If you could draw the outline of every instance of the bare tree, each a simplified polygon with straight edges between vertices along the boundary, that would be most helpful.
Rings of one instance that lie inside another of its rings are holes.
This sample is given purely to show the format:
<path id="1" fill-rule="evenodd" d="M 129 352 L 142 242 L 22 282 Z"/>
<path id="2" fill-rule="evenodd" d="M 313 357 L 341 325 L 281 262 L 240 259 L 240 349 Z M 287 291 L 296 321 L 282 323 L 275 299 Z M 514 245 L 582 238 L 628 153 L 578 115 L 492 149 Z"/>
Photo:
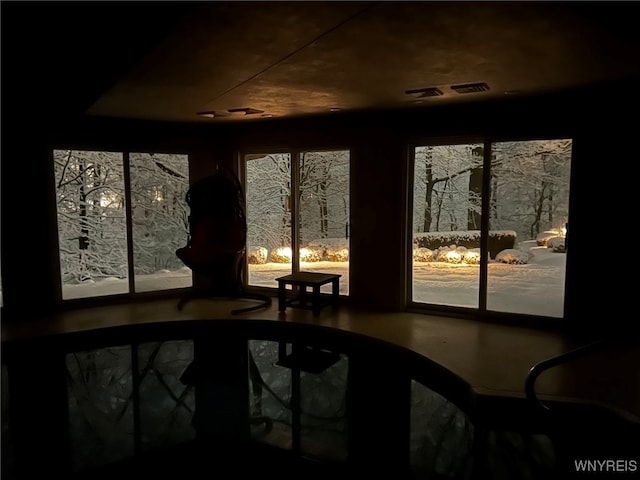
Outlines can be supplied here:
<path id="1" fill-rule="evenodd" d="M 117 152 L 54 150 L 61 271 L 64 284 L 110 277 L 126 278 L 128 274 L 127 227 L 123 153 Z M 149 273 L 162 268 L 179 268 L 183 265 L 176 259 L 175 249 L 186 242 L 187 222 L 187 207 L 184 198 L 188 185 L 188 163 L 186 155 L 146 154 L 131 154 L 130 170 L 133 242 L 134 246 L 134 272 Z"/>
<path id="2" fill-rule="evenodd" d="M 299 224 L 301 240 L 308 242 L 315 239 L 331 237 L 344 234 L 348 220 L 349 202 L 349 151 L 327 151 L 325 152 L 304 152 L 300 154 L 299 169 L 296 173 L 299 181 Z M 250 246 L 263 246 L 269 249 L 291 245 L 291 187 L 292 175 L 290 154 L 270 154 L 248 159 L 246 164 L 247 176 L 246 196 L 247 202 L 248 242 Z"/>
<path id="3" fill-rule="evenodd" d="M 479 230 L 482 195 L 489 195 L 490 228 L 515 230 L 519 238 L 534 238 L 539 232 L 562 225 L 567 221 L 571 144 L 569 139 L 535 141 L 494 143 L 491 147 L 491 192 L 482 192 L 484 147 L 480 145 L 447 145 L 418 147 L 415 152 L 414 173 L 414 231 L 419 232 L 450 230 Z"/>

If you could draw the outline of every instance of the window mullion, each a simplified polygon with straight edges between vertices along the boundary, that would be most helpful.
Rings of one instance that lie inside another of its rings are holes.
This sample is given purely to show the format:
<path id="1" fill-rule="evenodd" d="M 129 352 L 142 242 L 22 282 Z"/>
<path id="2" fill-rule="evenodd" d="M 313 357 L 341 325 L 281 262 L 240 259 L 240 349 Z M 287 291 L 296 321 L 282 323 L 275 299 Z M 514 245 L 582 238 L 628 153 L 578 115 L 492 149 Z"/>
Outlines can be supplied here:
<path id="1" fill-rule="evenodd" d="M 235 163 L 238 174 L 238 178 L 242 186 L 243 192 L 243 206 L 247 230 L 248 233 L 248 212 L 247 189 L 247 161 L 248 163 L 247 155 L 238 152 L 236 155 Z M 249 249 L 248 244 L 249 238 L 247 234 L 245 245 L 245 251 L 244 260 L 242 266 L 242 282 L 244 287 L 249 286 L 249 272 L 248 265 Z"/>
<path id="2" fill-rule="evenodd" d="M 405 302 L 405 306 L 414 302 L 413 295 L 414 273 L 414 264 L 413 253 L 415 245 L 414 240 L 414 226 L 413 217 L 414 213 L 415 179 L 416 145 L 411 145 L 407 152 L 405 164 L 406 172 L 405 177 L 407 181 L 406 201 L 405 206 L 406 211 L 405 220 L 406 224 L 405 229 L 407 236 L 405 244 L 407 251 L 405 255 L 406 268 L 405 269 L 405 277 L 406 281 L 404 294 Z"/>
<path id="3" fill-rule="evenodd" d="M 291 159 L 291 189 L 290 193 L 291 205 L 291 238 L 292 260 L 292 272 L 295 273 L 299 271 L 299 253 L 300 249 L 299 240 L 299 207 L 300 177 L 299 173 L 300 169 L 300 152 L 292 152 Z"/>
<path id="4" fill-rule="evenodd" d="M 134 255 L 133 250 L 132 202 L 131 188 L 130 161 L 130 157 L 129 152 L 123 152 L 123 170 L 124 182 L 125 202 L 126 224 L 127 263 L 128 275 L 129 293 L 135 293 Z"/>
<path id="5" fill-rule="evenodd" d="M 491 148 L 491 142 L 485 139 L 483 150 L 483 167 L 481 209 L 481 236 L 480 240 L 481 254 L 479 273 L 479 312 L 486 312 L 487 306 L 488 275 L 489 251 L 490 204 L 491 194 L 490 190 L 491 186 L 491 159 L 492 155 Z"/>

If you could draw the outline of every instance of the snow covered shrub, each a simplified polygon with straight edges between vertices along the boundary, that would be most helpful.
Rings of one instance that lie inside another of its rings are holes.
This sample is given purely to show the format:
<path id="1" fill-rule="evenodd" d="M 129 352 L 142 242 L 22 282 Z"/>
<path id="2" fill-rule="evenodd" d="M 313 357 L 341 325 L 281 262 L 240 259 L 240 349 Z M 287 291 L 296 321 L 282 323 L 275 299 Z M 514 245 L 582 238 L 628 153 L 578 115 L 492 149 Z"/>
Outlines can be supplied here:
<path id="1" fill-rule="evenodd" d="M 415 233 L 413 238 L 414 248 L 424 247 L 434 250 L 454 244 L 458 246 L 463 246 L 470 249 L 480 247 L 480 230 L 469 230 L 471 231 L 425 232 Z M 514 248 L 516 237 L 516 232 L 511 230 L 489 230 L 488 248 L 491 258 L 494 258 L 497 253 L 507 248 Z"/>
<path id="2" fill-rule="evenodd" d="M 528 253 L 521 250 L 515 249 L 506 249 L 498 253 L 495 260 L 502 263 L 511 264 L 526 264 L 529 262 L 531 255 Z"/>
<path id="3" fill-rule="evenodd" d="M 429 262 L 433 261 L 434 253 L 433 251 L 427 248 L 422 247 L 418 247 L 413 249 L 413 260 L 416 262 Z"/>
<path id="4" fill-rule="evenodd" d="M 463 262 L 469 264 L 479 264 L 480 262 L 480 249 L 478 248 L 472 248 L 474 249 L 469 249 L 463 253 Z"/>
<path id="5" fill-rule="evenodd" d="M 540 233 L 536 236 L 536 241 L 538 246 L 547 246 L 547 242 L 552 238 L 557 237 L 561 235 L 561 232 L 557 230 L 548 230 Z"/>
<path id="6" fill-rule="evenodd" d="M 565 237 L 552 237 L 548 239 L 547 240 L 547 246 L 548 248 L 552 248 L 553 252 L 561 253 L 565 253 L 566 249 L 565 248 Z"/>
<path id="7" fill-rule="evenodd" d="M 322 250 L 316 247 L 305 247 L 300 249 L 300 260 L 306 262 L 317 262 L 322 260 L 322 254 L 323 254 Z"/>
<path id="8" fill-rule="evenodd" d="M 464 247 L 457 247 L 456 245 L 452 245 L 448 247 L 443 247 L 439 249 L 437 254 L 436 261 L 443 262 L 453 264 L 457 264 L 462 263 L 464 253 L 467 249 Z"/>
<path id="9" fill-rule="evenodd" d="M 346 248 L 341 248 L 337 249 L 333 248 L 328 248 L 326 254 L 327 252 L 327 260 L 337 262 L 345 262 L 349 260 L 349 250 Z"/>
<path id="10" fill-rule="evenodd" d="M 456 264 L 462 263 L 462 260 L 463 256 L 459 251 L 455 250 L 451 250 L 445 254 L 445 258 L 447 262 L 447 263 Z"/>
<path id="11" fill-rule="evenodd" d="M 249 264 L 264 264 L 267 262 L 268 250 L 264 247 L 253 247 L 249 249 L 247 255 L 247 259 Z"/>
<path id="12" fill-rule="evenodd" d="M 292 253 L 290 247 L 279 247 L 271 251 L 270 256 L 270 261 L 276 263 L 291 263 L 292 259 Z"/>
<path id="13" fill-rule="evenodd" d="M 309 242 L 307 248 L 312 248 L 320 252 L 320 260 L 325 260 L 337 262 L 345 262 L 349 260 L 349 243 L 348 239 L 342 238 L 327 238 L 323 239 L 317 239 Z"/>
<path id="14" fill-rule="evenodd" d="M 447 261 L 446 254 L 450 251 L 448 247 L 443 247 L 435 249 L 434 254 L 435 260 L 439 262 L 445 262 Z"/>

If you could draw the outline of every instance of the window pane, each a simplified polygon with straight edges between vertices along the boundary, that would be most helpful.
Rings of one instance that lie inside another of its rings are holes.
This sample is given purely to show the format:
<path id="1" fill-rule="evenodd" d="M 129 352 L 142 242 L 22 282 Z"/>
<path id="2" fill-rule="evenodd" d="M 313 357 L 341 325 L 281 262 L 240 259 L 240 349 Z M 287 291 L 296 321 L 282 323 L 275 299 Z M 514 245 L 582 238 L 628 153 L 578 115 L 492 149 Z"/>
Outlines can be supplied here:
<path id="1" fill-rule="evenodd" d="M 246 169 L 247 227 L 248 285 L 278 287 L 275 278 L 292 273 L 291 260 L 291 154 L 270 154 L 268 155 L 251 155 L 246 158 Z"/>
<path id="2" fill-rule="evenodd" d="M 176 256 L 176 250 L 187 243 L 188 235 L 188 207 L 185 198 L 189 186 L 188 163 L 188 155 L 166 154 L 130 153 L 130 170 L 135 288 L 136 292 L 161 290 L 191 286 L 192 282 L 191 270 Z"/>
<path id="3" fill-rule="evenodd" d="M 122 293 L 128 292 L 125 195 L 124 190 L 122 154 L 113 152 L 53 150 L 55 170 L 59 247 L 63 299 L 77 298 Z"/>
<path id="4" fill-rule="evenodd" d="M 300 270 L 336 274 L 342 275 L 340 282 L 340 294 L 348 295 L 349 259 L 349 151 L 330 151 L 328 152 L 303 152 L 300 157 L 299 177 L 300 181 L 299 196 L 299 224 Z M 331 293 L 331 285 L 321 287 L 322 292 Z"/>
<path id="5" fill-rule="evenodd" d="M 490 229 L 515 234 L 514 248 L 501 251 L 489 263 L 488 276 L 487 310 L 555 317 L 563 317 L 566 255 L 565 250 L 565 227 L 568 221 L 569 179 L 571 159 L 571 140 L 552 140 L 496 143 L 492 146 L 492 169 L 491 186 Z"/>
<path id="6" fill-rule="evenodd" d="M 415 148 L 414 165 L 413 217 L 413 269 L 412 301 L 416 302 L 463 307 L 478 307 L 479 283 L 479 260 L 483 148 L 478 144 L 423 146 Z"/>

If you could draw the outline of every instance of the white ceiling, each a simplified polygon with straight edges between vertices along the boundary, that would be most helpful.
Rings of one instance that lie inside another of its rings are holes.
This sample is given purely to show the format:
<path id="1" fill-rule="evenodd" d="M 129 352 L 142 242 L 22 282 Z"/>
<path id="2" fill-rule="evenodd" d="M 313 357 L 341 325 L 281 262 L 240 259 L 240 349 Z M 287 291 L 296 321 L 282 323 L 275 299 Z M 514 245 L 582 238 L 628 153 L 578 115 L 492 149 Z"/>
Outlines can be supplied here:
<path id="1" fill-rule="evenodd" d="M 83 111 L 91 115 L 186 122 L 221 122 L 254 119 L 269 115 L 279 117 L 326 113 L 332 108 L 347 110 L 414 107 L 501 97 L 507 94 L 530 95 L 587 86 L 607 85 L 640 78 L 640 47 L 629 2 L 312 2 L 236 2 L 132 2 L 105 2 L 96 13 L 77 2 L 73 16 L 78 33 L 66 33 L 62 47 L 55 43 L 63 23 L 62 13 L 47 11 L 50 21 L 42 24 L 50 30 L 41 34 L 40 53 L 50 69 L 59 66 L 56 75 L 68 75 L 66 84 L 58 77 L 54 85 L 66 85 L 61 94 L 71 96 L 82 88 L 86 97 Z M 450 86 L 484 81 L 490 90 L 459 95 Z M 436 86 L 443 95 L 421 99 L 405 91 Z M 259 109 L 257 114 L 229 113 L 229 109 Z M 198 112 L 213 111 L 221 115 L 214 119 L 197 116 Z M 93 90 L 86 86 L 93 80 Z"/>

